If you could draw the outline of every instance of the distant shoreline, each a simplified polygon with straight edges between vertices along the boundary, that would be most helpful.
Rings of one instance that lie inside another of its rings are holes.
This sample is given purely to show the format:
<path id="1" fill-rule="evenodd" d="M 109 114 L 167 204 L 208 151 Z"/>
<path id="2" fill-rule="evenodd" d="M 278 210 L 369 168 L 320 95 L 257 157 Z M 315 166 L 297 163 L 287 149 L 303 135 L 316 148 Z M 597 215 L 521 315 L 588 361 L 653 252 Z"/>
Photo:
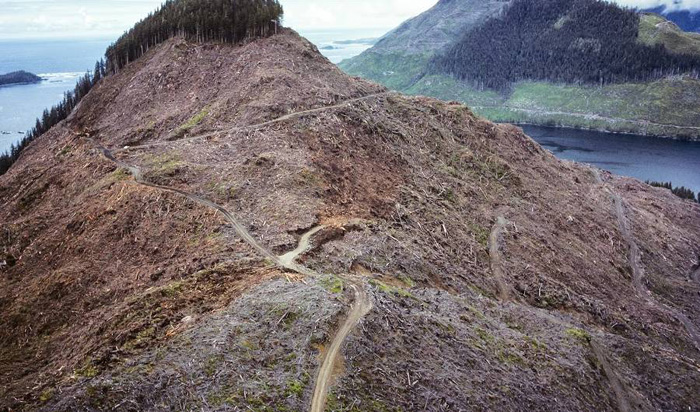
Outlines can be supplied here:
<path id="1" fill-rule="evenodd" d="M 44 79 L 32 73 L 24 71 L 17 71 L 1 75 L 0 76 L 0 87 L 3 86 L 21 85 L 38 83 L 44 80 Z"/>

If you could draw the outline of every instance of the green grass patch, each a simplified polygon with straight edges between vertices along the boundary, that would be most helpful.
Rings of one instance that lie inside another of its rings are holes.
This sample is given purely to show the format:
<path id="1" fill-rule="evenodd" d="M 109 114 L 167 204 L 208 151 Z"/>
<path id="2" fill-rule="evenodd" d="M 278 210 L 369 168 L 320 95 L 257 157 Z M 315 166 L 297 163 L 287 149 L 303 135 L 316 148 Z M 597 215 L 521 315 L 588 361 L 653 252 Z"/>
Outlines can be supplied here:
<path id="1" fill-rule="evenodd" d="M 581 342 L 582 343 L 589 344 L 591 340 L 591 337 L 589 333 L 581 329 L 577 328 L 570 328 L 565 331 L 565 332 L 568 336 Z"/>
<path id="2" fill-rule="evenodd" d="M 209 107 L 204 107 L 200 112 L 193 116 L 185 123 L 180 126 L 177 131 L 179 135 L 180 134 L 188 131 L 200 124 L 205 118 L 209 115 L 210 111 Z"/>
<path id="3" fill-rule="evenodd" d="M 330 293 L 335 294 L 341 294 L 344 290 L 344 284 L 343 280 L 336 276 L 332 275 L 327 277 L 323 278 L 319 282 L 324 289 Z"/>
<path id="4" fill-rule="evenodd" d="M 51 389 L 47 389 L 43 391 L 42 392 L 39 397 L 39 401 L 42 403 L 46 403 L 47 402 L 53 398 L 53 390 Z"/>
<path id="5" fill-rule="evenodd" d="M 285 396 L 295 396 L 301 398 L 305 389 L 306 385 L 299 380 L 293 379 L 289 379 L 287 383 L 285 391 Z"/>
<path id="6" fill-rule="evenodd" d="M 409 298 L 415 299 L 415 297 L 406 289 L 389 285 L 376 279 L 370 279 L 369 284 L 377 288 L 377 290 L 385 294 L 398 297 Z"/>
<path id="7" fill-rule="evenodd" d="M 75 375 L 79 377 L 90 378 L 94 378 L 99 374 L 99 370 L 94 366 L 91 359 L 87 359 L 80 368 L 75 371 Z"/>

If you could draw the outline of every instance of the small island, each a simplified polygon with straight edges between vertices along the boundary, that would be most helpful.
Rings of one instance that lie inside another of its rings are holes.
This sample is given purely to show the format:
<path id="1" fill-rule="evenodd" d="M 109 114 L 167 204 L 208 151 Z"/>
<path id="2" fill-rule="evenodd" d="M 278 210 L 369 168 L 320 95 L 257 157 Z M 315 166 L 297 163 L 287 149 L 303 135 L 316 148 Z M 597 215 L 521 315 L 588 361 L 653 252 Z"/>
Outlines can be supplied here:
<path id="1" fill-rule="evenodd" d="M 42 78 L 34 74 L 24 71 L 17 71 L 6 74 L 0 76 L 0 86 L 8 85 L 36 83 L 42 81 Z"/>

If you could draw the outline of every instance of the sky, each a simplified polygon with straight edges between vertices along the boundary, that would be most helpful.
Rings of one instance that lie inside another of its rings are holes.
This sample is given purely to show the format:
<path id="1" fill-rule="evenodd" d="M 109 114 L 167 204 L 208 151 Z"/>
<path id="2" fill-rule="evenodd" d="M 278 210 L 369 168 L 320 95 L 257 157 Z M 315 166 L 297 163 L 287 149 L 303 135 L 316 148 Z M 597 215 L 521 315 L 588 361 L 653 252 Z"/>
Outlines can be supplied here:
<path id="1" fill-rule="evenodd" d="M 161 0 L 0 0 L 0 40 L 35 38 L 112 38 L 121 33 L 161 4 Z M 285 8 L 285 25 L 301 31 L 328 29 L 381 29 L 388 30 L 397 26 L 403 21 L 426 10 L 435 4 L 438 0 L 280 0 Z M 650 7 L 665 4 L 672 8 L 689 8 L 700 9 L 700 0 L 615 0 L 626 6 Z"/>

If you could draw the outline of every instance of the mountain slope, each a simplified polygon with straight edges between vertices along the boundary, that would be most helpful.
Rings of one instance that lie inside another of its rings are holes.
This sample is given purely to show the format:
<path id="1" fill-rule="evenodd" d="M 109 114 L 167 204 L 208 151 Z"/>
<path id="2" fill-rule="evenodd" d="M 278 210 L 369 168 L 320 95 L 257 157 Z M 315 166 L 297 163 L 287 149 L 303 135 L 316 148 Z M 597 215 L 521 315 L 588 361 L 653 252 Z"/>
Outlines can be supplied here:
<path id="1" fill-rule="evenodd" d="M 448 46 L 442 48 L 431 63 L 425 59 L 405 62 L 395 67 L 393 61 L 370 61 L 360 56 L 341 65 L 343 69 L 404 92 L 462 101 L 492 120 L 588 128 L 695 140 L 700 138 L 700 118 L 696 108 L 698 82 L 694 73 L 700 53 L 700 40 L 694 33 L 685 33 L 658 15 L 643 14 L 638 17 L 632 12 L 594 1 L 566 1 L 550 5 L 547 0 L 539 0 L 535 3 L 518 2 L 499 17 L 488 19 L 482 25 L 454 36 Z M 499 92 L 485 91 L 485 86 Z"/>
<path id="2" fill-rule="evenodd" d="M 508 89 L 510 84 L 523 80 L 542 80 L 557 83 L 598 86 L 619 83 L 657 80 L 671 74 L 688 73 L 700 69 L 700 56 L 676 53 L 664 47 L 663 42 L 639 42 L 640 16 L 634 11 L 596 0 L 539 0 L 535 2 L 516 0 L 501 16 L 490 20 L 480 27 L 468 32 L 434 58 L 429 68 L 431 74 L 448 74 L 491 89 Z"/>
<path id="3" fill-rule="evenodd" d="M 700 33 L 686 32 L 682 30 L 675 24 L 661 16 L 654 14 L 642 14 L 641 18 L 639 34 L 639 41 L 645 44 L 651 45 L 662 44 L 668 50 L 675 53 L 683 53 L 687 54 L 700 55 Z"/>
<path id="4" fill-rule="evenodd" d="M 285 30 L 278 35 L 237 46 L 169 40 L 96 85 L 67 120 L 33 142 L 0 181 L 3 263 L 0 278 L 0 408 L 19 410 L 434 410 L 687 410 L 700 400 L 699 284 L 688 281 L 700 257 L 700 207 L 659 189 L 556 159 L 513 126 L 498 126 L 479 118 L 462 105 L 389 93 L 383 87 L 344 75 L 295 32 Z"/>
<path id="5" fill-rule="evenodd" d="M 376 81 L 399 90 L 412 84 L 421 75 L 424 64 L 437 52 L 448 45 L 462 33 L 478 26 L 488 19 L 499 13 L 511 0 L 440 0 L 434 7 L 422 14 L 407 21 L 381 38 L 375 46 L 354 58 L 342 62 L 338 65 L 350 74 Z"/>

